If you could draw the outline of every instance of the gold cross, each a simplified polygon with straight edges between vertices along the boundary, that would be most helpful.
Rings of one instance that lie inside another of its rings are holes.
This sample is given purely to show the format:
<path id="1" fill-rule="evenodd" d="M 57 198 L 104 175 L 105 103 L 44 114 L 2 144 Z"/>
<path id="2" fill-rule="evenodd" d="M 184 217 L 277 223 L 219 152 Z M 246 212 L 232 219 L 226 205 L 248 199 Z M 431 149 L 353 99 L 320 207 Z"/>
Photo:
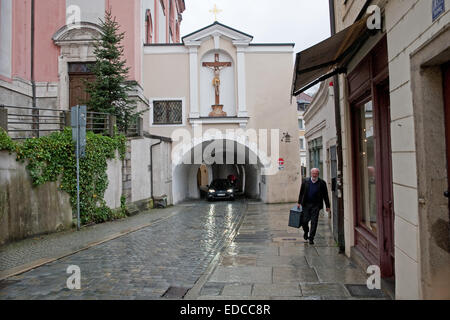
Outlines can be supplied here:
<path id="1" fill-rule="evenodd" d="M 214 8 L 208 12 L 214 13 L 215 17 L 215 21 L 217 21 L 217 14 L 223 11 L 219 9 L 218 9 L 216 5 L 217 4 L 214 4 Z"/>

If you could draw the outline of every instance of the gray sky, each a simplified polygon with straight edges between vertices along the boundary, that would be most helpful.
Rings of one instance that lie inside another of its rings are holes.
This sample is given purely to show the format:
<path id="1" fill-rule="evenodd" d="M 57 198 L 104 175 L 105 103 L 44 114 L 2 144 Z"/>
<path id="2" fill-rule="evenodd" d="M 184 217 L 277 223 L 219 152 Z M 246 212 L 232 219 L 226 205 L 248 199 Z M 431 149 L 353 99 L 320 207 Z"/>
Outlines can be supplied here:
<path id="1" fill-rule="evenodd" d="M 185 0 L 186 10 L 183 14 L 183 20 L 181 24 L 181 35 L 183 36 L 214 23 L 214 15 L 209 12 L 216 4 L 219 10 L 223 10 L 217 17 L 218 22 L 253 36 L 253 43 L 295 43 L 295 52 L 301 51 L 329 37 L 330 33 L 328 4 L 328 0 Z"/>

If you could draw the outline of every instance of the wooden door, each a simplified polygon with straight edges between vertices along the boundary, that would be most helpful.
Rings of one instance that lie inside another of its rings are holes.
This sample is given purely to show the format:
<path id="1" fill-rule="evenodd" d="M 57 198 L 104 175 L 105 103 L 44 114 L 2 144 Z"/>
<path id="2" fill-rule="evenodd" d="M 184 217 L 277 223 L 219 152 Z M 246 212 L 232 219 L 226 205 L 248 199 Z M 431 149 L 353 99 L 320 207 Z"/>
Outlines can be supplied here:
<path id="1" fill-rule="evenodd" d="M 94 75 L 85 73 L 83 74 L 71 73 L 73 74 L 69 74 L 69 99 L 70 107 L 78 105 L 83 105 L 89 100 L 89 96 L 86 91 L 86 86 L 85 81 L 91 82 L 94 81 L 95 77 Z"/>
<path id="2" fill-rule="evenodd" d="M 390 104 L 389 85 L 387 81 L 376 86 L 377 114 L 378 119 L 377 124 L 379 127 L 378 131 L 379 157 L 378 161 L 380 170 L 377 174 L 377 178 L 383 183 L 378 185 L 377 193 L 380 195 L 377 200 L 379 209 L 378 218 L 381 223 L 378 233 L 378 243 L 380 254 L 380 266 L 383 277 L 390 277 L 394 275 L 394 223 L 393 196 L 392 169 L 390 123 Z"/>

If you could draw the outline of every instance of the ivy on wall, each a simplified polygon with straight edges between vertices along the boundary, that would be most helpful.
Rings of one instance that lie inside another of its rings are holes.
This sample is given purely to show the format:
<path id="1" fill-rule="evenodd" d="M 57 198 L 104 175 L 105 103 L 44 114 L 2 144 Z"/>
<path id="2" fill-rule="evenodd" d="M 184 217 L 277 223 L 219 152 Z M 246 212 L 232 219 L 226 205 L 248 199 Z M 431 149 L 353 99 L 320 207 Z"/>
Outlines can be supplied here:
<path id="1" fill-rule="evenodd" d="M 4 130 L 0 129 L 0 150 L 5 150 L 17 153 L 17 161 L 28 162 L 26 167 L 31 177 L 34 186 L 38 186 L 48 182 L 60 182 L 60 190 L 67 192 L 70 196 L 70 201 L 73 209 L 76 210 L 77 191 L 76 186 L 76 160 L 72 138 L 71 128 L 65 128 L 63 132 L 56 132 L 50 135 L 37 138 L 27 139 L 22 143 L 14 143 Z M 86 139 L 86 157 L 80 159 L 80 215 L 82 224 L 97 223 L 124 217 L 124 210 L 112 211 L 105 203 L 104 194 L 108 186 L 107 165 L 107 160 L 114 159 L 117 150 L 122 160 L 124 159 L 126 150 L 126 137 L 122 135 L 117 135 L 110 137 L 87 132 Z"/>
<path id="2" fill-rule="evenodd" d="M 15 144 L 12 140 L 8 135 L 6 131 L 2 128 L 0 128 L 0 151 L 3 150 L 8 151 L 12 152 L 11 151 L 15 150 Z"/>

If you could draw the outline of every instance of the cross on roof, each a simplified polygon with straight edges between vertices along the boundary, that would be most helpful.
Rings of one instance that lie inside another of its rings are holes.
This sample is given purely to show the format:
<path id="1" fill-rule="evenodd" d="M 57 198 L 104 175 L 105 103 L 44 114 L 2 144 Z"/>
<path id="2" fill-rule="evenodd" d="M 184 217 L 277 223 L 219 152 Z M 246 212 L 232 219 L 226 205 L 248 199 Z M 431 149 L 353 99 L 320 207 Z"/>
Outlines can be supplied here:
<path id="1" fill-rule="evenodd" d="M 218 9 L 216 5 L 217 4 L 214 4 L 214 8 L 208 12 L 210 12 L 214 14 L 215 16 L 215 21 L 217 21 L 217 14 L 223 11 L 219 9 Z"/>

